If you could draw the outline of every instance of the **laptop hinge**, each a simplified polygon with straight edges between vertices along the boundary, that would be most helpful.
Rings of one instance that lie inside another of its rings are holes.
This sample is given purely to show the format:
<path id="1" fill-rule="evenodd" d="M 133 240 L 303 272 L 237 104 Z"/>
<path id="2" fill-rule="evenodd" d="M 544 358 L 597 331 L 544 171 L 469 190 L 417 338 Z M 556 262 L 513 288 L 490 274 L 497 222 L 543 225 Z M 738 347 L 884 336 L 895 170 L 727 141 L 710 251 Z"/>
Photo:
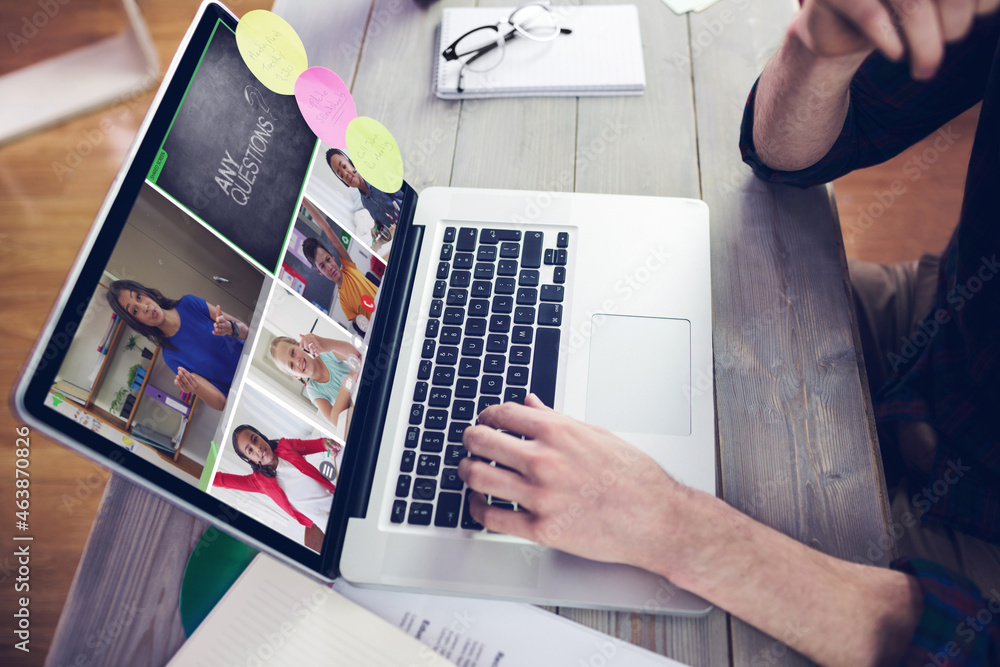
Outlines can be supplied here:
<path id="1" fill-rule="evenodd" d="M 357 394 L 356 407 L 347 440 L 323 550 L 323 572 L 337 577 L 340 554 L 349 518 L 366 516 L 394 375 L 397 363 L 425 227 L 412 225 L 418 195 L 404 182 L 405 195 L 389 261 L 379 291 L 379 300 Z"/>

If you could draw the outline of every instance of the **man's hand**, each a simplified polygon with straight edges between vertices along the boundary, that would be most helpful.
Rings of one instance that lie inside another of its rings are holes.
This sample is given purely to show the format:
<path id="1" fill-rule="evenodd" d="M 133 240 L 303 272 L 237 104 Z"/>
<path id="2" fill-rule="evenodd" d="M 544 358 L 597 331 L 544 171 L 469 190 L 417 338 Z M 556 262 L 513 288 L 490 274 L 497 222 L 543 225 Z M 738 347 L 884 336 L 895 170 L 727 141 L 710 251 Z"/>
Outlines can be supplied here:
<path id="1" fill-rule="evenodd" d="M 877 48 L 890 60 L 909 59 L 914 79 L 927 79 L 932 77 L 940 64 L 946 43 L 959 40 L 968 33 L 975 15 L 990 13 L 996 9 L 1000 0 L 806 0 L 790 29 L 810 51 L 821 57 L 836 58 L 869 53 Z"/>
<path id="2" fill-rule="evenodd" d="M 673 496 L 684 491 L 651 458 L 601 427 L 588 425 L 550 410 L 535 395 L 528 395 L 523 406 L 511 402 L 489 408 L 479 415 L 479 424 L 466 429 L 462 442 L 473 455 L 510 467 L 513 471 L 472 458 L 461 460 L 458 473 L 476 493 L 472 495 L 471 511 L 474 518 L 489 529 L 530 539 L 538 543 L 596 560 L 651 567 L 643 555 L 656 553 L 671 532 L 662 529 L 670 522 L 669 509 Z M 527 511 L 515 512 L 487 505 L 483 493 L 516 502 Z M 517 432 L 527 437 L 526 441 L 502 431 Z"/>

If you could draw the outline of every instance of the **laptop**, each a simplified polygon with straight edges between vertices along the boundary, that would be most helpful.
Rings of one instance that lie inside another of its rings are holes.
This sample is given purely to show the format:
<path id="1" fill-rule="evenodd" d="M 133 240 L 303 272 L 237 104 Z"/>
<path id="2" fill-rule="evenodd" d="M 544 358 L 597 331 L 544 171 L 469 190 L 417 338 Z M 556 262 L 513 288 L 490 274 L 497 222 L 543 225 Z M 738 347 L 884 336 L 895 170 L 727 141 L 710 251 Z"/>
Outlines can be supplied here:
<path id="1" fill-rule="evenodd" d="M 205 2 L 172 63 L 14 392 L 17 410 L 27 423 L 256 547 L 324 581 L 341 576 L 355 585 L 527 601 L 554 605 L 696 615 L 708 612 L 710 604 L 641 569 L 590 561 L 484 529 L 468 514 L 468 490 L 457 475 L 462 432 L 486 406 L 535 394 L 554 409 L 609 429 L 650 454 L 671 476 L 712 494 L 716 483 L 708 209 L 698 200 L 571 193 L 439 188 L 382 192 L 357 175 L 347 151 L 318 142 L 290 97 L 271 92 L 243 65 L 234 38 L 237 19 L 223 5 Z M 526 511 L 503 498 L 488 499 L 512 511 Z M 600 495 L 600 480 L 587 494 Z"/>

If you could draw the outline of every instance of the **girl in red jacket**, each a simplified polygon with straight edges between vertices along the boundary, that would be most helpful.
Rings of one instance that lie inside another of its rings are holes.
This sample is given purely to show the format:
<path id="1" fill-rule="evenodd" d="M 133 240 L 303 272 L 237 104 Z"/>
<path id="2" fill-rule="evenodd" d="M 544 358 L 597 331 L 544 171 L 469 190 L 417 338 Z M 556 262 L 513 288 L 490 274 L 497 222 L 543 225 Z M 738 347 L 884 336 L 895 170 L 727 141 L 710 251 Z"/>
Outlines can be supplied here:
<path id="1" fill-rule="evenodd" d="M 323 530 L 327 524 L 335 485 L 325 478 L 314 465 L 305 460 L 304 455 L 323 452 L 335 454 L 343 447 L 331 439 L 321 438 L 306 440 L 283 438 L 276 441 L 268 439 L 255 428 L 248 425 L 241 425 L 234 430 L 232 438 L 234 448 L 240 458 L 248 463 L 254 471 L 248 475 L 217 473 L 213 483 L 217 487 L 265 494 L 290 516 L 305 527 L 304 545 L 319 552 L 324 536 Z"/>

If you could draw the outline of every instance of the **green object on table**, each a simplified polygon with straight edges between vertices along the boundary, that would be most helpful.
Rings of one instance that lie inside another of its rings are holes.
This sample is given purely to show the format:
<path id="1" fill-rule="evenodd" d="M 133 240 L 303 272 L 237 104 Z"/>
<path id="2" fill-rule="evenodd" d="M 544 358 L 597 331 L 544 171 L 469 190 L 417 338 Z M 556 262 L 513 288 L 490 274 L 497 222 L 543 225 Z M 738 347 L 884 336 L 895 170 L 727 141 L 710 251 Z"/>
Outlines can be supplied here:
<path id="1" fill-rule="evenodd" d="M 210 526 L 203 535 L 195 547 L 185 569 L 180 592 L 180 613 L 182 625 L 186 636 L 190 637 L 243 572 L 257 554 L 256 550 Z"/>

